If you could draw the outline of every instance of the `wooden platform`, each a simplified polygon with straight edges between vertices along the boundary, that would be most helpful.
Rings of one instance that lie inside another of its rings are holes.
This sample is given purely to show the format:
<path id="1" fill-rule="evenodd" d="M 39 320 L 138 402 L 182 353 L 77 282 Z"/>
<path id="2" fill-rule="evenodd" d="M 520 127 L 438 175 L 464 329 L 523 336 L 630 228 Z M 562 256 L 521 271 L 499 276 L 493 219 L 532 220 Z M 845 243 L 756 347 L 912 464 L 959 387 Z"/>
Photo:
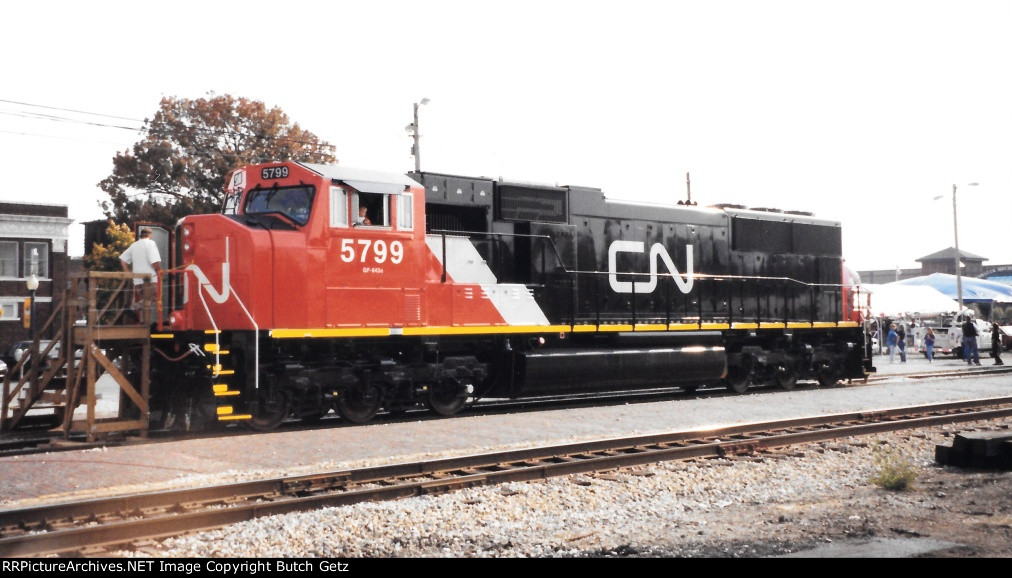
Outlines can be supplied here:
<path id="1" fill-rule="evenodd" d="M 29 422 L 32 414 L 48 409 L 61 418 L 63 433 L 84 432 L 90 441 L 110 432 L 129 432 L 147 435 L 149 415 L 148 401 L 151 345 L 150 340 L 161 284 L 148 283 L 146 276 L 120 272 L 89 272 L 72 277 L 63 297 L 48 320 L 34 332 L 37 336 L 30 351 L 8 373 L 4 380 L 0 430 L 9 431 Z M 96 414 L 96 381 L 102 374 L 109 374 L 122 390 L 119 419 L 97 419 Z M 73 420 L 75 410 L 83 404 L 87 409 L 85 419 Z M 136 300 L 134 278 L 145 279 L 138 293 L 140 300 Z M 39 348 L 42 336 L 52 337 L 46 348 Z"/>

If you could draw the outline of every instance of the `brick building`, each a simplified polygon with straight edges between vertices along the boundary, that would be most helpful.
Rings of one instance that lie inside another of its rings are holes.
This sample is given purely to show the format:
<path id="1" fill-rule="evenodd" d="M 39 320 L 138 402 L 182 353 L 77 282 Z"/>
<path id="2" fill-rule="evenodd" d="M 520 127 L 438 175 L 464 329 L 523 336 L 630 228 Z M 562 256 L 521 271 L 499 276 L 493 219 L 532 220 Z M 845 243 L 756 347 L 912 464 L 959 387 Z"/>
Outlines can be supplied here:
<path id="1" fill-rule="evenodd" d="M 882 284 L 938 273 L 956 275 L 955 262 L 956 250 L 950 247 L 915 260 L 921 264 L 920 268 L 857 271 L 863 283 Z M 998 265 L 984 266 L 983 262 L 988 258 L 961 250 L 962 276 L 986 278 L 992 273 L 1010 268 L 1010 265 Z"/>
<path id="2" fill-rule="evenodd" d="M 67 284 L 69 261 L 67 250 L 69 225 L 74 221 L 68 217 L 68 206 L 20 203 L 0 201 L 0 354 L 5 355 L 12 344 L 28 338 L 30 331 L 23 326 L 25 300 L 29 296 L 27 281 L 34 273 L 40 281 L 36 292 L 35 325 L 39 328 L 52 314 L 54 302 L 58 303 Z"/>
<path id="3" fill-rule="evenodd" d="M 921 263 L 921 275 L 929 275 L 935 273 L 956 274 L 955 258 L 956 252 L 955 248 L 950 247 L 943 250 L 920 258 L 915 261 Z M 959 252 L 962 269 L 961 274 L 970 277 L 978 277 L 984 273 L 983 263 L 987 258 L 961 250 Z"/>

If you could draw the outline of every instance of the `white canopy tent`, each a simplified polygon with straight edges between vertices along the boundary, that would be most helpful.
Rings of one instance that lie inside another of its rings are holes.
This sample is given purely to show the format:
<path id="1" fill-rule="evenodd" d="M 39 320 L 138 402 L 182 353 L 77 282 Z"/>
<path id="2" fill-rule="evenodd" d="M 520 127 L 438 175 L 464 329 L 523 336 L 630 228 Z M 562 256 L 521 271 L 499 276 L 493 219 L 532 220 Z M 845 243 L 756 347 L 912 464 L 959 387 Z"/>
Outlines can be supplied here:
<path id="1" fill-rule="evenodd" d="M 864 284 L 860 285 L 861 303 L 862 309 L 869 312 L 872 318 L 882 315 L 893 319 L 912 316 L 917 317 L 927 317 L 945 313 L 955 313 L 958 308 L 958 303 L 932 287 L 913 285 L 891 284 Z"/>

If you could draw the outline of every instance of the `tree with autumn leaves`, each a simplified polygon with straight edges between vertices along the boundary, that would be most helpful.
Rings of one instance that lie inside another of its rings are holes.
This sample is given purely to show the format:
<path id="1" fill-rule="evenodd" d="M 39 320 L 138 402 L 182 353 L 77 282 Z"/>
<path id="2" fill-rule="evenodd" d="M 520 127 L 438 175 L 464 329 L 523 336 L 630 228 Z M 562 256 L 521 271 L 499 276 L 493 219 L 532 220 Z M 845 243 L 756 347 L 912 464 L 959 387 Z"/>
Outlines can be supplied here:
<path id="1" fill-rule="evenodd" d="M 223 182 L 227 173 L 240 165 L 289 160 L 318 163 L 336 163 L 333 146 L 291 121 L 279 107 L 269 108 L 262 102 L 224 95 L 197 99 L 163 98 L 153 118 L 145 120 L 144 137 L 129 150 L 117 154 L 113 160 L 113 173 L 98 184 L 111 198 L 101 204 L 106 216 L 121 224 L 142 221 L 157 222 L 171 228 L 180 217 L 192 214 L 216 212 L 220 209 L 223 198 Z"/>
<path id="2" fill-rule="evenodd" d="M 267 108 L 264 103 L 243 98 L 211 95 L 207 98 L 191 99 L 164 97 L 154 117 L 144 121 L 144 137 L 129 150 L 116 154 L 113 160 L 113 172 L 98 185 L 110 198 L 100 204 L 107 217 L 116 223 L 127 224 L 143 221 L 159 223 L 171 229 L 179 218 L 192 214 L 218 212 L 223 200 L 223 182 L 228 171 L 242 165 L 285 160 L 331 164 L 337 162 L 332 146 L 290 120 L 280 108 Z M 110 255 L 104 253 L 89 260 L 89 264 L 103 269 L 111 263 Z"/>
<path id="3" fill-rule="evenodd" d="M 110 219 L 105 234 L 105 243 L 94 243 L 89 253 L 83 257 L 86 269 L 97 271 L 120 271 L 119 257 L 135 240 L 134 234 L 126 224 L 117 224 Z"/>

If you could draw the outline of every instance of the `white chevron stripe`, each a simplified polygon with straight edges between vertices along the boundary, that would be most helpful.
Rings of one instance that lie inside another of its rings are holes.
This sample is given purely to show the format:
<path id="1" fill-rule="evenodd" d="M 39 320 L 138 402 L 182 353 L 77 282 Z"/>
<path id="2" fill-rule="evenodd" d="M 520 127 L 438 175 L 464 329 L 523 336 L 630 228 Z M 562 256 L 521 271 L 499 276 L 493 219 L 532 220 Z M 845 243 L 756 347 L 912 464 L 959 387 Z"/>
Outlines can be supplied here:
<path id="1" fill-rule="evenodd" d="M 508 325 L 549 325 L 549 321 L 528 288 L 521 284 L 508 284 L 498 283 L 497 279 L 468 238 L 460 236 L 427 235 L 426 242 L 433 255 L 442 263 L 443 249 L 443 239 L 446 238 L 446 269 L 448 277 L 458 284 L 476 284 L 481 286 L 483 298 L 489 299 Z"/>

